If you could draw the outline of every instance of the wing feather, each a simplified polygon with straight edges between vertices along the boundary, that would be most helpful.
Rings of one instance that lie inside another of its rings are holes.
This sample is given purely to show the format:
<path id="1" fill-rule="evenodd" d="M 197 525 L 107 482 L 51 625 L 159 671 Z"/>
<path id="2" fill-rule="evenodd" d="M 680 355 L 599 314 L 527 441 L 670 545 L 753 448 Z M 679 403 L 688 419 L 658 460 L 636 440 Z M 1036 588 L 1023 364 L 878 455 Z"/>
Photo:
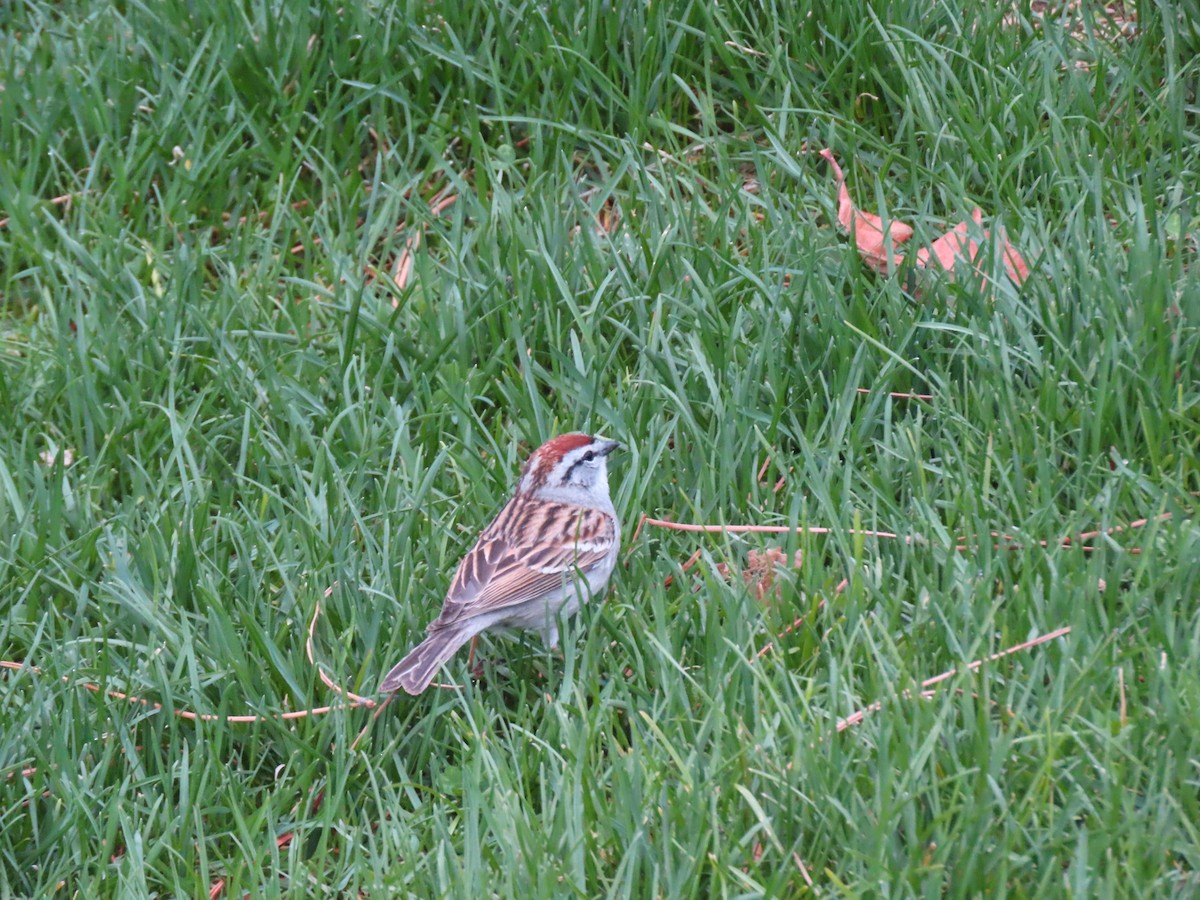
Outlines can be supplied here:
<path id="1" fill-rule="evenodd" d="M 611 518 L 597 510 L 568 504 L 533 501 L 517 496 L 510 501 L 459 564 L 441 613 L 429 629 L 436 630 L 450 626 L 472 617 L 519 605 L 546 595 L 562 585 L 576 569 L 585 570 L 602 561 L 612 550 L 616 535 Z"/>

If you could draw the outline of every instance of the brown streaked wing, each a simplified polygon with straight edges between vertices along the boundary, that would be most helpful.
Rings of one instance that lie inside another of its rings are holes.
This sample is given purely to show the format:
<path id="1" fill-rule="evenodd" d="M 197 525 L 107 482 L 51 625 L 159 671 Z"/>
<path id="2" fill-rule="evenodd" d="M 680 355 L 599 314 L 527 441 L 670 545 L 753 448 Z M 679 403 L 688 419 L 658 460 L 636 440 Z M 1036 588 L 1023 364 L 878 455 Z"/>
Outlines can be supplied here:
<path id="1" fill-rule="evenodd" d="M 441 628 L 480 614 L 498 610 L 534 599 L 560 586 L 564 576 L 574 568 L 586 569 L 601 561 L 610 551 L 614 534 L 609 518 L 598 511 L 566 504 L 535 504 L 527 507 L 528 501 L 514 498 L 480 537 L 478 542 L 460 563 L 441 613 L 430 628 Z M 539 518 L 537 523 L 527 522 L 531 513 Z"/>

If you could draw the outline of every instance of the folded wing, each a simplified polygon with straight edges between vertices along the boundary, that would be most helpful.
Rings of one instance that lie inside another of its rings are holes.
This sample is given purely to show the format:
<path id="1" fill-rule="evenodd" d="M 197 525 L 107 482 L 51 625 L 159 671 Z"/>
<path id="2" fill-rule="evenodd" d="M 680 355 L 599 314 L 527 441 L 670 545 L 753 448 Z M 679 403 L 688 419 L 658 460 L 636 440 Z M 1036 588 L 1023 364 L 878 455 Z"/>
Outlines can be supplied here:
<path id="1" fill-rule="evenodd" d="M 440 615 L 430 626 L 431 631 L 446 628 L 478 615 L 495 612 L 539 598 L 557 589 L 578 570 L 586 571 L 603 560 L 611 551 L 616 538 L 611 520 L 599 511 L 567 504 L 541 503 L 530 506 L 515 497 L 480 537 L 476 544 L 460 563 Z"/>

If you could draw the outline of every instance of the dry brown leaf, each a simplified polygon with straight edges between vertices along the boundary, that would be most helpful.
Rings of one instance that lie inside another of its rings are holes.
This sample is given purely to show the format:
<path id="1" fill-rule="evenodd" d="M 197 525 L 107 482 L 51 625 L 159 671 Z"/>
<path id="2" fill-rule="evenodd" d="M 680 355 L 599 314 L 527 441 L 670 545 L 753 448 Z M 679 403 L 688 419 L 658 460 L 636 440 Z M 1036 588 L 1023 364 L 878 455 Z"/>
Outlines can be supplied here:
<path id="1" fill-rule="evenodd" d="M 746 565 L 740 573 L 746 585 L 753 588 L 756 598 L 760 601 L 764 600 L 773 587 L 778 598 L 781 589 L 775 583 L 777 569 L 789 566 L 788 557 L 781 549 L 773 547 L 761 552 L 750 549 Z M 716 570 L 727 580 L 731 580 L 736 570 L 727 563 L 719 563 Z M 802 553 L 796 550 L 789 565 L 793 568 L 800 568 L 802 560 Z"/>
<path id="2" fill-rule="evenodd" d="M 931 261 L 948 272 L 952 272 L 960 262 L 972 263 L 979 251 L 979 244 L 969 237 L 971 223 L 982 226 L 982 211 L 977 207 L 973 212 L 971 222 L 963 221 L 937 239 L 927 248 L 921 248 L 917 253 L 918 264 L 923 268 L 929 267 Z"/>
<path id="3" fill-rule="evenodd" d="M 843 230 L 854 237 L 857 247 L 865 262 L 877 271 L 887 274 L 891 271 L 890 264 L 898 266 L 903 257 L 895 256 L 895 249 L 912 237 L 913 229 L 905 223 L 893 220 L 888 222 L 885 229 L 882 217 L 859 210 L 854 206 L 845 183 L 844 173 L 829 148 L 819 152 L 830 164 L 838 183 L 838 218 Z"/>
<path id="4" fill-rule="evenodd" d="M 1002 250 L 1006 272 L 1011 280 L 1019 287 L 1029 278 L 1030 270 L 1025 260 L 1007 239 L 1001 230 Z"/>
<path id="5" fill-rule="evenodd" d="M 973 231 L 980 236 L 985 243 L 991 240 L 990 232 L 982 227 L 982 211 L 977 207 L 973 212 L 971 220 L 962 222 L 933 242 L 930 247 L 920 249 L 917 254 L 918 265 L 926 269 L 933 263 L 950 273 L 961 267 L 973 267 L 978 273 L 979 267 L 975 265 L 981 244 L 970 236 Z M 1000 237 L 1006 273 L 1015 284 L 1020 285 L 1028 278 L 1029 269 L 1023 258 L 1002 233 Z"/>
<path id="6" fill-rule="evenodd" d="M 911 238 L 914 230 L 904 222 L 888 221 L 886 229 L 880 216 L 859 210 L 855 207 L 847 189 L 843 172 L 830 150 L 824 149 L 819 153 L 831 166 L 838 185 L 838 219 L 842 229 L 853 237 L 860 255 L 866 264 L 882 274 L 889 274 L 901 265 L 905 257 L 897 253 L 899 246 Z M 959 224 L 916 253 L 916 265 L 922 269 L 939 268 L 952 275 L 980 271 L 977 261 L 981 245 L 990 244 L 990 232 L 982 227 L 983 211 L 976 207 L 970 220 Z M 1021 285 L 1029 276 L 1029 267 L 1001 230 L 999 237 L 1005 270 L 1014 284 Z"/>

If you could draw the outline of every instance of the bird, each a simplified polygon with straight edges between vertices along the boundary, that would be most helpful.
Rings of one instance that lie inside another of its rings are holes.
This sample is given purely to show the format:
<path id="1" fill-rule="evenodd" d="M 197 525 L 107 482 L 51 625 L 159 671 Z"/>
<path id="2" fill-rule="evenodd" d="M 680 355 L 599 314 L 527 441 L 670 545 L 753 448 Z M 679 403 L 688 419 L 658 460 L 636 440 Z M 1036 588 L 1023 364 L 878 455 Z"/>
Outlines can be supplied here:
<path id="1" fill-rule="evenodd" d="M 517 628 L 540 631 L 548 647 L 557 647 L 559 614 L 573 615 L 592 595 L 602 592 L 613 570 L 619 548 L 620 524 L 608 489 L 607 456 L 622 446 L 616 441 L 580 433 L 566 433 L 553 438 L 534 451 L 524 465 L 513 495 L 459 563 L 439 615 L 427 628 L 427 636 L 387 673 L 380 684 L 379 693 L 391 694 L 400 689 L 417 696 L 429 686 L 438 670 L 465 644 L 485 630 Z"/>

